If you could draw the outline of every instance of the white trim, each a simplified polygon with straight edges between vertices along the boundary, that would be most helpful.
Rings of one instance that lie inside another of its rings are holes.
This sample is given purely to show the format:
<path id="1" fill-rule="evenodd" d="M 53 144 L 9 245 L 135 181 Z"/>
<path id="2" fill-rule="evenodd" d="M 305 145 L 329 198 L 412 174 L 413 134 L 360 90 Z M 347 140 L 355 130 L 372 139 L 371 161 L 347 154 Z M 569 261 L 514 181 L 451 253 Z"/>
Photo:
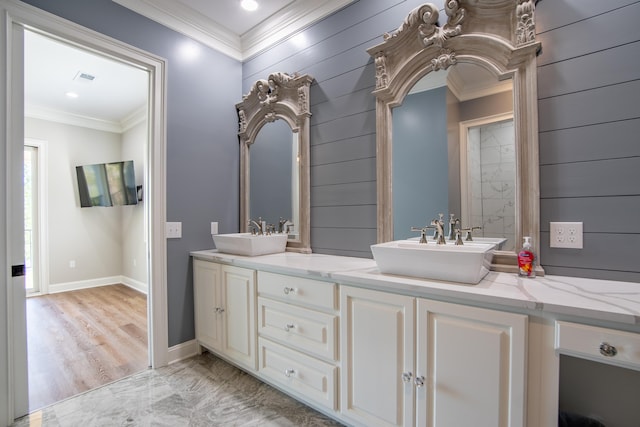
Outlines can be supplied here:
<path id="1" fill-rule="evenodd" d="M 115 133 L 123 133 L 146 119 L 148 105 L 143 106 L 126 117 L 120 122 L 98 119 L 92 117 L 79 115 L 50 108 L 29 105 L 25 107 L 25 116 L 31 118 L 45 120 L 75 126 Z"/>
<path id="2" fill-rule="evenodd" d="M 38 250 L 39 272 L 39 284 L 38 293 L 43 294 L 48 293 L 49 277 L 49 251 L 48 228 L 48 191 L 48 141 L 31 138 L 25 138 L 24 145 L 36 147 L 38 151 L 38 242 L 37 250 Z"/>
<path id="3" fill-rule="evenodd" d="M 234 59 L 241 61 L 249 58 L 333 13 L 351 4 L 355 0 L 330 0 L 322 2 L 315 0 L 299 0 L 290 4 L 260 24 L 240 36 L 230 31 L 192 9 L 185 7 L 183 4 L 170 0 L 112 0 L 123 6 L 206 45 Z"/>
<path id="4" fill-rule="evenodd" d="M 147 285 L 144 283 L 125 276 L 117 275 L 119 276 L 113 276 L 77 281 L 52 284 L 49 285 L 48 293 L 52 294 L 71 291 L 79 290 L 111 285 L 122 284 L 135 290 L 145 294 L 148 294 Z"/>
<path id="5" fill-rule="evenodd" d="M 297 0 L 268 20 L 241 35 L 242 47 L 242 60 L 246 60 L 275 44 L 292 36 L 296 33 L 347 6 L 355 0 L 332 0 L 321 2 L 314 0 Z"/>
<path id="6" fill-rule="evenodd" d="M 196 355 L 200 353 L 200 349 L 198 344 L 195 339 L 170 347 L 168 353 L 168 363 L 170 364 L 178 362 L 187 359 Z"/>
<path id="7" fill-rule="evenodd" d="M 13 50 L 10 31 L 15 24 L 63 38 L 73 44 L 84 46 L 115 59 L 134 65 L 149 72 L 150 79 L 148 164 L 145 180 L 148 195 L 149 241 L 149 326 L 149 350 L 151 366 L 155 368 L 168 364 L 168 331 L 166 281 L 166 241 L 164 237 L 166 177 L 166 60 L 74 23 L 17 0 L 0 0 L 1 28 L 0 58 L 5 77 L 0 88 L 5 102 L 0 105 L 1 128 L 6 129 L 0 142 L 7 157 L 11 154 L 12 141 L 24 142 L 23 119 L 23 96 L 12 96 L 11 87 L 20 87 L 24 73 L 23 65 L 12 60 Z M 16 402 L 17 390 L 24 386 L 15 380 L 14 371 L 17 365 L 13 355 L 16 350 L 16 340 L 25 335 L 22 325 L 14 320 L 11 304 L 24 304 L 24 300 L 15 300 L 12 286 L 6 286 L 2 300 L 7 306 L 7 325 L 0 321 L 0 340 L 7 340 L 7 360 L 0 356 L 0 389 L 2 397 L 0 410 L 8 414 L 0 413 L 0 423 L 10 424 L 24 402 Z M 11 181 L 5 181 L 1 195 L 7 210 L 3 214 L 4 223 L 2 234 L 7 255 L 3 260 L 3 270 L 9 272 L 12 259 L 17 256 L 11 245 L 10 235 L 11 227 Z M 11 158 L 5 158 L 4 162 L 8 167 L 13 163 Z M 7 278 L 7 283 L 15 282 Z M 20 117 L 13 117 L 19 112 Z"/>
<path id="8" fill-rule="evenodd" d="M 133 289 L 146 295 L 148 295 L 148 284 L 134 279 L 129 277 L 124 276 L 120 276 L 120 283 L 121 283 L 128 287 Z"/>

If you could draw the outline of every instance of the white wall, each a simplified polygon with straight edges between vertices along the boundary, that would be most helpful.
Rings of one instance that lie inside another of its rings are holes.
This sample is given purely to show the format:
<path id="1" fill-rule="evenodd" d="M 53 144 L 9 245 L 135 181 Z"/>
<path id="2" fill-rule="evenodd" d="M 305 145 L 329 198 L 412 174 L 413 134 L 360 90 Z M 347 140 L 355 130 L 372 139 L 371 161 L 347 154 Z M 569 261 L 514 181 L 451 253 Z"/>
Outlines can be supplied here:
<path id="1" fill-rule="evenodd" d="M 80 208 L 75 167 L 79 165 L 127 160 L 123 158 L 123 142 L 137 140 L 144 146 L 146 127 L 142 125 L 142 130 L 137 126 L 129 131 L 124 138 L 119 134 L 31 118 L 25 118 L 25 137 L 48 141 L 48 194 L 49 290 L 51 292 L 95 285 L 112 283 L 125 274 L 123 258 L 131 259 L 132 254 L 141 251 L 133 248 L 133 239 L 127 239 L 126 248 L 123 233 L 125 226 L 129 234 L 138 234 L 137 245 L 141 244 L 143 229 L 132 231 L 143 219 L 143 206 Z M 141 269 L 145 274 L 140 277 L 135 271 L 135 280 L 146 283 L 146 260 L 140 258 Z M 136 174 L 143 172 L 142 153 L 130 158 L 136 162 Z M 144 149 L 138 143 L 138 150 L 133 145 L 126 150 L 129 156 Z M 75 268 L 70 267 L 71 261 L 75 261 Z"/>
<path id="2" fill-rule="evenodd" d="M 128 284 L 146 292 L 148 288 L 146 237 L 145 232 L 145 199 L 148 194 L 144 179 L 145 172 L 147 168 L 145 160 L 147 133 L 147 120 L 139 123 L 122 134 L 121 149 L 122 160 L 134 160 L 136 185 L 143 185 L 143 201 L 131 206 L 123 206 L 119 208 L 122 212 L 122 275 L 130 282 Z"/>

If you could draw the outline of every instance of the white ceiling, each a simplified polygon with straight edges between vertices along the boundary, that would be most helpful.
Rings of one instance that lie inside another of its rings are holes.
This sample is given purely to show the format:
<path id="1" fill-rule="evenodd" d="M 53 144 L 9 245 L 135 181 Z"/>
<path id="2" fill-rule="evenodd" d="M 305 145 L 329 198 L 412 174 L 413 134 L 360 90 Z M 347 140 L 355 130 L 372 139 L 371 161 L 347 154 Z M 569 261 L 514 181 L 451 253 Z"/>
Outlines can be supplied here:
<path id="1" fill-rule="evenodd" d="M 148 91 L 147 73 L 130 65 L 115 61 L 30 31 L 25 32 L 25 115 L 116 132 L 121 132 L 145 114 Z M 287 37 L 354 1 L 354 0 L 259 0 L 259 9 L 251 13 L 241 9 L 239 0 L 112 0 L 117 3 L 186 35 L 233 58 L 244 60 L 270 45 Z M 75 79 L 77 73 L 87 73 L 96 77 L 92 82 Z M 78 92 L 78 98 L 72 99 L 65 96 L 68 91 Z"/>

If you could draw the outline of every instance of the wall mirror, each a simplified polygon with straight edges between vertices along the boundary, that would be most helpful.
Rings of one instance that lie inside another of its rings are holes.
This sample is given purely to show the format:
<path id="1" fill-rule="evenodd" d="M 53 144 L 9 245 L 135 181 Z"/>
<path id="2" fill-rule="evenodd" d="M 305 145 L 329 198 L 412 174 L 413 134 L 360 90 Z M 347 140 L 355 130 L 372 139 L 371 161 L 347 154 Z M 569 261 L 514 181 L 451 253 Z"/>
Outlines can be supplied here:
<path id="1" fill-rule="evenodd" d="M 535 41 L 534 1 L 495 0 L 488 2 L 451 0 L 446 2 L 442 19 L 437 6 L 427 3 L 413 10 L 396 31 L 384 35 L 384 41 L 368 50 L 376 65 L 377 187 L 377 229 L 379 242 L 404 239 L 415 236 L 409 230 L 411 226 L 423 226 L 443 212 L 446 223 L 450 214 L 460 219 L 462 228 L 483 227 L 473 235 L 493 237 L 504 236 L 507 240 L 494 257 L 493 269 L 499 271 L 517 271 L 516 250 L 521 246 L 523 236 L 532 236 L 536 251 L 539 255 L 539 191 L 536 56 L 541 44 Z"/>
<path id="2" fill-rule="evenodd" d="M 309 135 L 309 88 L 313 78 L 308 75 L 273 73 L 265 80 L 258 80 L 240 103 L 236 104 L 239 120 L 240 162 L 240 232 L 249 232 L 249 221 L 261 219 L 288 234 L 287 250 L 310 254 Z"/>

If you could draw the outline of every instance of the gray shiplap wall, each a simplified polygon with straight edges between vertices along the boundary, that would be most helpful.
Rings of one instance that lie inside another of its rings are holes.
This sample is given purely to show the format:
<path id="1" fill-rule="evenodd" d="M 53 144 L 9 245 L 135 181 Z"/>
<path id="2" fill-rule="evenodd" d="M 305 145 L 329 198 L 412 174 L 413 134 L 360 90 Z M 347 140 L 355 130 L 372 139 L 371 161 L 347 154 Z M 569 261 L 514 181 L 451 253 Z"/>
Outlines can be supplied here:
<path id="1" fill-rule="evenodd" d="M 358 1 L 303 31 L 298 36 L 273 47 L 243 64 L 243 93 L 247 92 L 255 80 L 266 77 L 270 72 L 279 71 L 308 73 L 316 78 L 311 88 L 311 234 L 312 250 L 317 253 L 371 257 L 369 246 L 376 242 L 376 168 L 375 145 L 375 99 L 372 94 L 375 82 L 375 72 L 372 60 L 366 52 L 367 48 L 381 42 L 383 33 L 397 29 L 409 11 L 422 3 L 414 1 L 366 0 Z M 304 47 L 295 44 L 304 42 Z"/>
<path id="2" fill-rule="evenodd" d="M 544 47 L 538 59 L 541 197 L 541 263 L 550 274 L 640 281 L 640 266 L 636 254 L 640 244 L 640 104 L 637 100 L 640 94 L 640 2 L 627 0 L 542 0 L 537 3 L 536 18 L 538 37 Z M 297 46 L 292 38 L 243 63 L 243 93 L 247 92 L 252 83 L 274 71 L 305 72 L 317 78 L 311 90 L 312 246 L 314 252 L 370 257 L 369 245 L 375 242 L 375 105 L 373 96 L 374 68 L 365 49 L 382 41 L 382 34 L 398 27 L 410 10 L 423 2 L 415 1 L 360 0 L 302 32 L 296 41 L 306 43 L 304 47 Z M 585 246 L 583 250 L 549 249 L 549 221 L 583 221 Z"/>
<path id="3" fill-rule="evenodd" d="M 640 2 L 618 0 L 605 2 L 568 0 L 542 1 L 537 6 L 538 39 L 544 46 L 538 60 L 538 82 L 539 102 L 542 263 L 549 274 L 640 281 L 640 265 L 637 254 L 640 243 L 640 94 L 640 28 L 637 24 L 640 13 Z M 549 249 L 549 221 L 582 221 L 584 225 L 584 250 Z"/>

